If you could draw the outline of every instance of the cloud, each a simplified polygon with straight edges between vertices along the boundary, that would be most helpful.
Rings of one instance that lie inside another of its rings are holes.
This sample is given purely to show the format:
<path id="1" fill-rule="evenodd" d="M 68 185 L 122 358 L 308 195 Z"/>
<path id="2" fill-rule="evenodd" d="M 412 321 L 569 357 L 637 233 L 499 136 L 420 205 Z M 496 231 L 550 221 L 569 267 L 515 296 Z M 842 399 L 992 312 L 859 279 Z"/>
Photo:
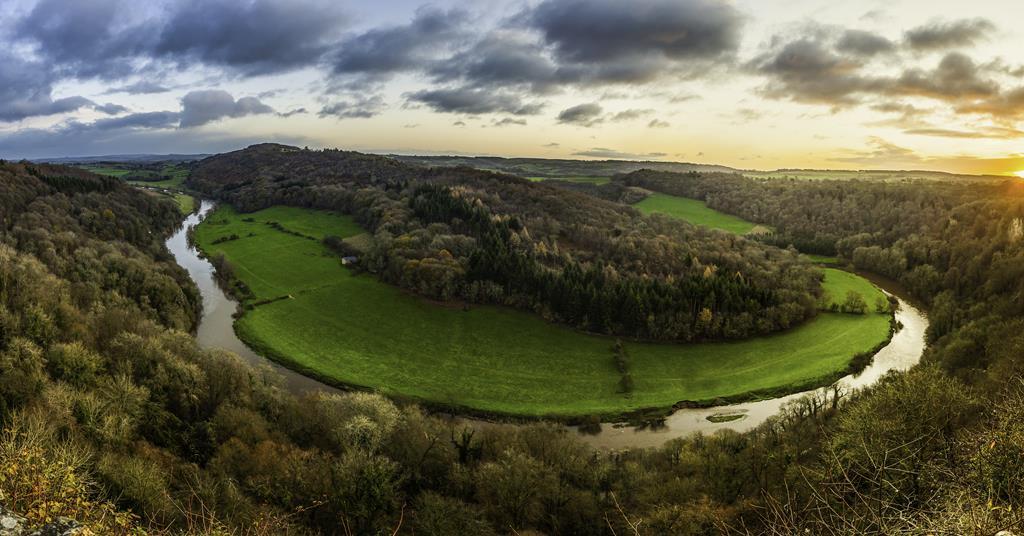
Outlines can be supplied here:
<path id="1" fill-rule="evenodd" d="M 598 147 L 589 150 L 574 152 L 572 155 L 598 158 L 611 159 L 638 160 L 660 159 L 668 155 L 666 153 L 658 152 L 645 153 L 641 154 L 620 151 L 612 149 Z"/>
<path id="2" fill-rule="evenodd" d="M 76 77 L 99 77 L 108 78 L 121 77 L 133 73 L 134 67 L 124 59 L 147 54 L 155 33 L 148 23 L 130 20 L 127 14 L 132 12 L 133 4 L 125 0 L 93 0 L 86 2 L 65 2 L 61 0 L 40 0 L 15 26 L 17 39 L 35 44 L 39 53 L 54 69 Z"/>
<path id="3" fill-rule="evenodd" d="M 648 128 L 667 128 L 671 126 L 668 122 L 662 120 L 656 119 L 652 119 L 648 124 Z"/>
<path id="4" fill-rule="evenodd" d="M 141 94 L 155 94 L 169 92 L 170 88 L 151 81 L 143 80 L 132 84 L 111 88 L 106 91 L 107 94 L 118 93 L 125 93 L 134 95 Z"/>
<path id="5" fill-rule="evenodd" d="M 305 107 L 298 107 L 300 108 L 293 109 L 286 112 L 277 113 L 279 117 L 286 118 L 293 116 L 293 115 L 306 114 L 309 112 Z"/>
<path id="6" fill-rule="evenodd" d="M 407 25 L 385 28 L 376 28 L 351 38 L 338 45 L 330 60 L 334 74 L 360 74 L 379 75 L 421 68 L 439 50 L 465 35 L 464 25 L 469 17 L 465 11 L 457 9 L 445 11 L 425 6 L 417 11 L 412 21 Z"/>
<path id="7" fill-rule="evenodd" d="M 823 104 L 838 108 L 860 104 L 865 97 L 884 98 L 909 96 L 930 98 L 952 104 L 960 104 L 967 100 L 992 97 L 1000 92 L 999 83 L 986 76 L 986 67 L 977 64 L 968 56 L 957 51 L 945 54 L 934 69 L 907 67 L 897 76 L 877 76 L 870 58 L 859 52 L 841 54 L 832 34 L 821 28 L 814 28 L 812 35 L 799 37 L 791 41 L 776 38 L 771 48 L 747 63 L 747 70 L 765 77 L 766 81 L 759 91 L 766 97 L 808 103 Z"/>
<path id="8" fill-rule="evenodd" d="M 953 100 L 965 98 L 974 98 L 991 96 L 998 93 L 1000 87 L 994 80 L 982 78 L 981 69 L 967 56 L 958 52 L 953 52 L 944 56 L 937 67 L 931 71 L 923 71 L 919 69 L 909 69 L 893 82 L 887 92 L 895 94 L 923 96 L 943 100 Z"/>
<path id="9" fill-rule="evenodd" d="M 880 137 L 873 136 L 868 138 L 869 149 L 864 151 L 853 151 L 851 155 L 838 157 L 831 159 L 840 162 L 858 164 L 874 164 L 883 163 L 887 165 L 913 165 L 920 164 L 924 159 L 913 151 L 909 149 L 891 143 Z"/>
<path id="10" fill-rule="evenodd" d="M 859 70 L 865 65 L 861 59 L 836 54 L 819 40 L 805 37 L 784 44 L 757 57 L 747 64 L 748 68 L 769 80 L 761 91 L 770 98 L 787 99 L 803 102 L 836 105 L 848 105 L 856 102 L 855 94 L 878 86 L 877 82 L 861 76 Z"/>
<path id="11" fill-rule="evenodd" d="M 990 97 L 981 101 L 960 105 L 957 109 L 958 112 L 964 113 L 987 114 L 1000 119 L 1019 119 L 1024 117 L 1024 87 L 1019 87 Z"/>
<path id="12" fill-rule="evenodd" d="M 28 61 L 6 52 L 0 52 L 0 121 L 18 121 L 29 117 L 46 116 L 70 112 L 86 107 L 95 106 L 92 101 L 80 96 L 72 96 L 54 99 L 52 95 L 55 78 L 45 64 Z"/>
<path id="13" fill-rule="evenodd" d="M 224 118 L 236 118 L 251 115 L 275 113 L 274 109 L 254 97 L 245 97 L 235 100 L 230 93 L 222 90 L 198 90 L 187 93 L 182 99 L 182 109 L 180 123 L 181 128 L 187 128 L 199 126 Z"/>
<path id="14" fill-rule="evenodd" d="M 891 52 L 895 50 L 895 44 L 891 41 L 882 36 L 866 31 L 850 29 L 843 32 L 842 36 L 836 44 L 836 50 L 846 53 L 862 56 L 873 56 L 879 54 Z"/>
<path id="15" fill-rule="evenodd" d="M 523 119 L 508 118 L 504 118 L 497 121 L 492 121 L 492 126 L 496 127 L 511 126 L 523 126 L 527 125 L 527 121 Z"/>
<path id="16" fill-rule="evenodd" d="M 39 55 L 58 71 L 79 78 L 117 79 L 152 68 L 154 60 L 162 60 L 181 67 L 192 67 L 197 64 L 225 67 L 244 76 L 283 72 L 315 64 L 346 25 L 348 18 L 340 3 L 329 0 L 182 0 L 155 7 L 126 0 L 95 0 L 76 2 L 41 0 L 15 26 L 17 39 L 35 46 Z"/>
<path id="17" fill-rule="evenodd" d="M 611 118 L 612 121 L 628 121 L 638 119 L 653 114 L 655 110 L 649 109 L 628 109 L 614 114 Z"/>
<path id="18" fill-rule="evenodd" d="M 113 103 L 107 103 L 102 105 L 97 104 L 93 106 L 94 109 L 102 113 L 109 115 L 115 115 L 129 111 L 127 107 Z"/>
<path id="19" fill-rule="evenodd" d="M 110 130 L 131 128 L 146 129 L 164 129 L 177 127 L 181 120 L 183 114 L 176 112 L 163 111 L 159 112 L 148 112 L 138 113 L 116 118 L 99 119 L 88 125 L 90 128 L 98 130 Z"/>
<path id="20" fill-rule="evenodd" d="M 479 89 L 503 89 L 548 94 L 568 86 L 583 87 L 612 84 L 642 85 L 659 79 L 697 76 L 714 67 L 731 62 L 738 47 L 742 18 L 730 4 L 713 0 L 641 0 L 626 3 L 614 0 L 548 0 L 527 9 L 501 26 L 488 32 L 471 44 L 432 64 L 426 69 L 435 81 L 460 80 L 464 86 Z"/>
<path id="21" fill-rule="evenodd" d="M 981 18 L 942 22 L 937 22 L 917 27 L 906 32 L 905 39 L 908 47 L 920 51 L 946 49 L 971 45 L 988 37 L 990 33 L 995 31 L 996 27 L 991 21 Z"/>
<path id="22" fill-rule="evenodd" d="M 429 71 L 436 81 L 459 79 L 474 87 L 520 87 L 540 93 L 552 92 L 561 83 L 571 82 L 562 77 L 557 66 L 534 36 L 522 31 L 498 30 L 487 35 L 470 47 L 434 64 Z"/>
<path id="23" fill-rule="evenodd" d="M 326 105 L 318 112 L 318 116 L 322 118 L 327 117 L 334 117 L 339 119 L 360 118 L 369 118 L 379 114 L 384 108 L 384 100 L 380 95 L 368 97 L 362 97 L 347 101 L 338 101 Z"/>
<path id="24" fill-rule="evenodd" d="M 585 103 L 568 108 L 560 112 L 557 117 L 558 123 L 570 124 L 587 127 L 593 126 L 603 120 L 601 116 L 603 112 L 602 107 L 596 103 Z"/>
<path id="25" fill-rule="evenodd" d="M 903 131 L 905 134 L 929 136 L 970 139 L 1015 139 L 1024 137 L 1024 131 L 1013 128 L 1003 127 L 987 127 L 977 130 L 962 130 L 939 128 L 919 128 L 907 129 Z"/>
<path id="26" fill-rule="evenodd" d="M 251 0 L 243 2 L 228 0 L 187 0 L 175 9 L 164 26 L 153 49 L 154 55 L 180 62 L 198 61 L 210 65 L 226 66 L 246 75 L 256 75 L 289 71 L 316 63 L 349 20 L 342 3 L 331 0 Z"/>
<path id="27" fill-rule="evenodd" d="M 473 115 L 498 112 L 516 115 L 534 115 L 540 113 L 543 107 L 541 103 L 524 103 L 520 97 L 511 93 L 490 91 L 463 87 L 422 90 L 405 95 L 410 101 L 424 104 L 435 111 L 445 113 L 460 113 Z"/>
<path id="28" fill-rule="evenodd" d="M 545 144 L 541 147 L 548 148 L 556 148 L 560 147 L 560 144 L 556 142 L 552 142 Z"/>
<path id="29" fill-rule="evenodd" d="M 689 74 L 717 63 L 729 61 L 739 44 L 743 18 L 731 4 L 714 0 L 647 0 L 628 2 L 613 0 L 545 0 L 524 15 L 529 27 L 539 31 L 545 44 L 551 47 L 563 78 L 580 82 L 603 83 L 645 83 L 666 75 Z"/>

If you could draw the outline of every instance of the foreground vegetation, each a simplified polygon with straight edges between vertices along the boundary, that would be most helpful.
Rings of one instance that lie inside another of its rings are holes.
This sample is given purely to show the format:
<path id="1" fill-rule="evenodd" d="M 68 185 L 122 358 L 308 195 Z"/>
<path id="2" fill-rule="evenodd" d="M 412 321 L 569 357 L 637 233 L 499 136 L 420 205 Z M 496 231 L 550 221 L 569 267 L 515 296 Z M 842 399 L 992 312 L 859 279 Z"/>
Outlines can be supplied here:
<path id="1" fill-rule="evenodd" d="M 348 218 L 323 212 L 281 207 L 241 215 L 229 207 L 221 207 L 207 217 L 194 234 L 199 246 L 213 258 L 223 255 L 229 269 L 247 289 L 246 303 L 252 306 L 237 323 L 238 334 L 254 348 L 328 382 L 371 387 L 390 395 L 487 412 L 535 416 L 615 415 L 644 408 L 667 408 L 682 400 L 709 402 L 722 398 L 738 398 L 749 393 L 786 392 L 827 381 L 845 369 L 854 355 L 872 350 L 887 338 L 888 315 L 824 314 L 785 334 L 733 343 L 673 345 L 625 342 L 630 388 L 624 391 L 613 357 L 614 338 L 587 335 L 547 323 L 532 314 L 491 306 L 466 308 L 436 304 L 405 294 L 364 274 L 353 274 L 319 241 L 328 235 L 347 237 L 363 232 Z M 825 294 L 845 297 L 852 281 L 845 272 L 827 270 Z M 857 290 L 870 299 L 882 294 L 863 279 Z"/>
<path id="2" fill-rule="evenodd" d="M 808 185 L 776 181 L 772 186 L 741 177 L 671 176 L 658 182 L 715 194 L 715 208 L 774 226 L 777 240 L 805 241 L 865 268 L 887 271 L 930 307 L 929 349 L 922 365 L 851 396 L 804 398 L 747 435 L 728 432 L 673 440 L 658 448 L 605 453 L 588 448 L 560 427 L 487 425 L 475 429 L 364 393 L 291 397 L 268 372 L 245 367 L 234 355 L 199 349 L 189 334 L 199 299 L 186 274 L 171 261 L 161 241 L 181 217 L 173 203 L 98 177 L 55 166 L 0 163 L 0 451 L 0 502 L 36 522 L 65 514 L 83 521 L 99 534 L 633 534 L 994 534 L 1024 525 L 1024 388 L 1021 383 L 1024 338 L 1024 186 L 1011 181 L 995 185 L 875 184 L 852 181 Z"/>

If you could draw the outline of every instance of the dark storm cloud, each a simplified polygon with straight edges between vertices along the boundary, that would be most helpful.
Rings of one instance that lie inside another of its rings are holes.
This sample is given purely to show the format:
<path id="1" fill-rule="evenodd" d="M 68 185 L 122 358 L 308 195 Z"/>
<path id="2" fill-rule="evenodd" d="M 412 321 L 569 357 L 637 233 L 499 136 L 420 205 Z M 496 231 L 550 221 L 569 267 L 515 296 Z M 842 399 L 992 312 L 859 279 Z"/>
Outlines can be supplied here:
<path id="1" fill-rule="evenodd" d="M 583 81 L 606 82 L 646 82 L 668 72 L 678 72 L 724 59 L 734 53 L 739 43 L 743 17 L 730 4 L 713 0 L 648 0 L 632 2 L 613 0 L 547 0 L 534 7 L 525 17 L 529 25 L 540 32 L 545 43 L 552 48 L 563 77 Z"/>
<path id="2" fill-rule="evenodd" d="M 235 118 L 250 115 L 275 113 L 274 109 L 254 97 L 245 97 L 235 100 L 230 93 L 222 90 L 199 90 L 190 92 L 183 97 L 180 124 L 182 128 L 197 127 L 224 118 Z"/>
<path id="3" fill-rule="evenodd" d="M 971 100 L 995 97 L 1000 91 L 999 83 L 987 76 L 991 70 L 974 62 L 968 55 L 958 52 L 951 52 L 944 55 L 934 68 L 906 67 L 900 74 L 893 76 L 881 76 L 873 74 L 872 59 L 861 50 L 852 50 L 846 46 L 847 53 L 840 52 L 840 45 L 848 34 L 836 39 L 828 32 L 812 31 L 806 36 L 789 41 L 777 38 L 770 49 L 747 64 L 747 68 L 767 80 L 760 90 L 762 94 L 771 98 L 828 105 L 837 108 L 855 105 L 867 99 L 902 97 L 922 97 L 958 105 Z"/>
<path id="4" fill-rule="evenodd" d="M 55 80 L 45 64 L 27 61 L 19 57 L 0 52 L 0 121 L 18 121 L 29 117 L 46 116 L 69 112 L 95 105 L 92 101 L 80 96 L 72 96 L 54 99 L 52 95 Z"/>
<path id="5" fill-rule="evenodd" d="M 449 80 L 453 78 L 460 78 L 477 87 L 497 87 L 520 86 L 539 93 L 546 93 L 554 89 L 561 81 L 558 66 L 547 56 L 543 46 L 531 36 L 522 32 L 500 31 L 489 34 L 471 47 L 435 64 L 431 69 L 431 75 L 438 80 Z"/>
<path id="6" fill-rule="evenodd" d="M 502 112 L 517 115 L 534 115 L 542 111 L 543 105 L 538 103 L 527 103 L 519 96 L 511 93 L 490 91 L 468 88 L 447 88 L 417 91 L 406 95 L 410 101 L 424 104 L 437 112 L 470 114 L 471 115 Z"/>
<path id="7" fill-rule="evenodd" d="M 378 96 L 371 96 L 373 97 L 359 98 L 347 101 L 338 101 L 324 106 L 318 113 L 319 117 L 333 117 L 341 119 L 352 118 L 370 118 L 380 113 L 384 107 L 384 101 L 382 97 Z"/>
<path id="8" fill-rule="evenodd" d="M 603 109 L 598 103 L 585 103 L 565 109 L 558 114 L 557 119 L 559 123 L 590 127 L 603 121 L 602 117 Z"/>
<path id="9" fill-rule="evenodd" d="M 177 112 L 163 111 L 159 112 L 148 112 L 132 114 L 126 116 L 114 118 L 100 119 L 88 124 L 88 128 L 99 130 L 111 130 L 135 128 L 140 129 L 162 129 L 173 128 L 177 126 L 181 119 L 181 114 Z"/>
<path id="10" fill-rule="evenodd" d="M 890 84 L 889 93 L 923 96 L 943 100 L 984 97 L 995 95 L 999 92 L 999 85 L 994 81 L 983 76 L 982 69 L 963 53 L 954 52 L 946 54 L 934 70 L 926 71 L 918 69 L 908 69 L 896 80 Z"/>
<path id="11" fill-rule="evenodd" d="M 879 54 L 891 52 L 895 50 L 895 44 L 884 37 L 867 31 L 850 29 L 843 32 L 842 36 L 836 44 L 836 50 L 840 52 L 856 55 L 865 56 L 872 56 Z"/>
<path id="12" fill-rule="evenodd" d="M 116 79 L 138 72 L 157 59 L 181 66 L 205 65 L 225 67 L 234 73 L 253 75 L 281 72 L 315 64 L 337 38 L 348 19 L 339 3 L 331 0 L 189 0 L 167 3 L 162 9 L 126 0 L 98 0 L 67 2 L 63 0 L 41 0 L 15 26 L 17 40 L 35 45 L 40 55 L 57 70 L 70 76 Z"/>
<path id="13" fill-rule="evenodd" d="M 752 60 L 747 66 L 769 80 L 763 90 L 768 97 L 790 99 L 797 101 L 835 105 L 851 104 L 856 102 L 855 94 L 878 86 L 878 82 L 864 77 L 859 73 L 864 63 L 856 58 L 839 55 L 824 43 L 813 38 L 803 38 L 785 44 Z"/>
<path id="14" fill-rule="evenodd" d="M 154 55 L 180 61 L 199 61 L 207 64 L 227 66 L 244 74 L 253 75 L 281 72 L 314 64 L 328 48 L 348 19 L 341 2 L 330 0 L 255 0 L 241 3 L 229 0 L 194 0 L 181 3 L 176 7 L 160 33 L 153 50 Z"/>
<path id="15" fill-rule="evenodd" d="M 465 35 L 464 25 L 468 18 L 467 13 L 461 10 L 444 11 L 432 8 L 420 8 L 408 25 L 371 30 L 342 42 L 338 47 L 331 60 L 334 72 L 340 74 L 359 74 L 380 75 L 420 68 L 439 50 Z"/>
<path id="16" fill-rule="evenodd" d="M 549 0 L 526 10 L 503 27 L 487 33 L 471 45 L 430 66 L 429 72 L 437 81 L 459 79 L 467 86 L 477 88 L 513 88 L 542 94 L 552 92 L 564 86 L 586 86 L 610 84 L 643 84 L 665 77 L 685 77 L 702 73 L 720 63 L 730 62 L 738 46 L 743 19 L 730 4 L 713 0 L 647 0 L 628 2 L 613 0 Z"/>
<path id="17" fill-rule="evenodd" d="M 990 33 L 994 32 L 996 27 L 991 21 L 984 19 L 967 19 L 955 21 L 938 22 L 914 28 L 906 32 L 905 37 L 908 47 L 917 50 L 932 50 L 953 48 L 971 45 L 988 37 Z"/>
<path id="18" fill-rule="evenodd" d="M 132 4 L 126 0 L 99 0 L 68 2 L 61 0 L 40 0 L 26 16 L 16 24 L 16 36 L 21 40 L 32 42 L 38 46 L 40 54 L 55 68 L 72 76 L 114 78 L 130 74 L 133 70 L 132 65 L 124 59 L 146 54 L 155 32 L 146 23 L 126 20 L 125 15 L 132 12 Z"/>

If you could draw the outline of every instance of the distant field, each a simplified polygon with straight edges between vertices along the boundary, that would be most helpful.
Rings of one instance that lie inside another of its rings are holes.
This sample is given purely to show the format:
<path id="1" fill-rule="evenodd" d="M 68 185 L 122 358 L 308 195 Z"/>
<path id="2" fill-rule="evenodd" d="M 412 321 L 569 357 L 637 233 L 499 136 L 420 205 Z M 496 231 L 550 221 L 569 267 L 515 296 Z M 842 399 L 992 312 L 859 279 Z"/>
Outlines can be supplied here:
<path id="1" fill-rule="evenodd" d="M 557 180 L 569 182 L 599 184 L 597 185 L 610 183 L 610 177 L 579 176 L 557 177 L 550 177 L 534 176 L 532 177 L 525 177 L 529 180 L 535 182 L 539 182 L 547 180 Z"/>
<path id="2" fill-rule="evenodd" d="M 195 211 L 195 198 L 189 195 L 180 193 L 173 194 L 175 200 L 178 204 L 180 209 L 183 214 L 190 214 Z"/>
<path id="3" fill-rule="evenodd" d="M 347 217 L 328 213 L 279 207 L 241 216 L 229 207 L 220 207 L 197 228 L 196 239 L 206 253 L 223 252 L 258 300 L 285 297 L 247 311 L 235 324 L 240 337 L 260 352 L 330 382 L 369 387 L 391 395 L 492 412 L 534 416 L 612 415 L 643 408 L 668 407 L 681 400 L 705 401 L 763 390 L 790 390 L 808 385 L 845 368 L 854 354 L 869 350 L 886 339 L 889 317 L 877 313 L 860 316 L 826 313 L 795 329 L 772 336 L 736 342 L 685 345 L 626 343 L 636 390 L 628 397 L 618 392 L 619 375 L 613 364 L 612 338 L 588 335 L 545 322 L 535 315 L 498 307 L 453 308 L 436 305 L 380 282 L 370 275 L 355 275 L 319 242 L 274 229 L 266 222 L 275 221 L 292 231 L 320 238 L 328 234 L 348 237 L 364 232 Z M 235 234 L 240 238 L 215 244 L 215 240 Z"/>
<path id="4" fill-rule="evenodd" d="M 734 216 L 722 213 L 708 207 L 703 201 L 660 193 L 655 193 L 633 206 L 645 214 L 659 213 L 685 220 L 694 224 L 719 229 L 738 234 L 746 234 L 755 229 L 758 225 Z"/>
<path id="5" fill-rule="evenodd" d="M 841 304 L 845 299 L 849 291 L 853 291 L 861 295 L 867 303 L 869 310 L 873 310 L 877 299 L 886 297 L 883 293 L 868 280 L 853 273 L 835 269 L 824 269 L 825 277 L 823 288 L 831 303 Z"/>
<path id="6" fill-rule="evenodd" d="M 171 189 L 180 189 L 188 173 L 188 169 L 175 165 L 169 165 L 164 167 L 159 173 L 146 170 L 127 169 L 107 166 L 83 165 L 82 168 L 98 174 L 112 176 L 120 178 L 129 174 L 154 176 L 165 175 L 169 175 L 171 178 L 155 181 L 141 181 L 129 180 L 128 182 L 134 185 L 155 187 Z"/>

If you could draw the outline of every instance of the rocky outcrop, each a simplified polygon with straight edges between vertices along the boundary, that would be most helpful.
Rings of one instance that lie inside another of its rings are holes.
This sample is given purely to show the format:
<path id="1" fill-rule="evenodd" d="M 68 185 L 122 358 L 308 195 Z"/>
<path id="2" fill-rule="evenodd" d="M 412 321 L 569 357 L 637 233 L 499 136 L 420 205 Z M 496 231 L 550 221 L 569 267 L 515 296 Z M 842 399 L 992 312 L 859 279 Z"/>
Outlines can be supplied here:
<path id="1" fill-rule="evenodd" d="M 93 533 L 75 521 L 65 518 L 60 518 L 39 528 L 29 528 L 27 520 L 23 517 L 9 511 L 4 506 L 0 505 L 0 536 L 86 536 Z"/>

